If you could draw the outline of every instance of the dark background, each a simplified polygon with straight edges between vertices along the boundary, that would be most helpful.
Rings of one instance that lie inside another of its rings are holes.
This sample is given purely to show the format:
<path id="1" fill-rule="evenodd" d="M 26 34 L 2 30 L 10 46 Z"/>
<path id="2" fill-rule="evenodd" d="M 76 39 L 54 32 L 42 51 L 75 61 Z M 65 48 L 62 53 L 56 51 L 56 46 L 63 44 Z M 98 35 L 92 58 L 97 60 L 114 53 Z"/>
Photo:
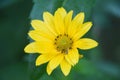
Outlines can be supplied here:
<path id="1" fill-rule="evenodd" d="M 33 4 L 32 0 L 0 0 L 0 80 L 28 80 L 27 65 L 26 59 L 25 56 L 24 51 L 23 51 L 26 44 L 28 44 L 27 33 L 29 29 L 30 24 L 30 20 L 29 15 L 31 11 Z"/>

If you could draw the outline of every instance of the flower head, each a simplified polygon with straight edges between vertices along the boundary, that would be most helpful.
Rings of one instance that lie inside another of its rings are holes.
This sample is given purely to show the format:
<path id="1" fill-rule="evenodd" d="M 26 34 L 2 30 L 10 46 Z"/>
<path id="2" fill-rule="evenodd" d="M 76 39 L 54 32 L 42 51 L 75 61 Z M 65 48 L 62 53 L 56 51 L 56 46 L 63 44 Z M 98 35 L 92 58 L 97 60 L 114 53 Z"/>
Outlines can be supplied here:
<path id="1" fill-rule="evenodd" d="M 83 23 L 84 19 L 84 14 L 85 13 L 81 12 L 78 14 L 72 19 L 73 12 L 72 10 L 67 13 L 65 9 L 63 8 L 58 8 L 54 15 L 53 15 L 48 12 L 44 12 L 43 15 L 43 21 L 39 20 L 32 20 L 31 24 L 34 29 L 34 30 L 29 31 L 29 35 L 34 41 L 27 45 L 24 50 L 25 50 L 26 53 L 37 53 L 41 54 L 37 57 L 36 62 L 36 66 L 39 66 L 47 62 L 48 62 L 47 69 L 46 69 L 48 74 L 50 75 L 54 69 L 60 65 L 60 67 L 62 71 L 65 76 L 68 75 L 71 69 L 71 67 L 78 63 L 79 59 L 80 59 L 84 56 L 83 55 L 79 53 L 77 48 L 84 50 L 90 49 L 95 47 L 99 44 L 97 42 L 91 39 L 87 38 L 82 38 L 83 35 L 88 32 L 92 25 L 92 22 L 87 22 Z"/>

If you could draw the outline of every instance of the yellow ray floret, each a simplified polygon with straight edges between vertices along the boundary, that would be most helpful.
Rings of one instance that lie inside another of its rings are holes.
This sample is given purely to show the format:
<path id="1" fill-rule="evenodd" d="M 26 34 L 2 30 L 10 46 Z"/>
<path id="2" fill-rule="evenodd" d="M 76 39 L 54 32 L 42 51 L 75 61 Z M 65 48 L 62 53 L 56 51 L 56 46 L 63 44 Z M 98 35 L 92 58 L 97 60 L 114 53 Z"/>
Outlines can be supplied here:
<path id="1" fill-rule="evenodd" d="M 85 22 L 84 24 L 84 19 L 85 15 L 83 11 L 78 14 L 73 18 L 72 19 L 73 12 L 72 10 L 67 13 L 67 11 L 62 7 L 56 10 L 54 15 L 48 12 L 44 12 L 43 15 L 43 21 L 41 20 L 33 20 L 32 19 L 31 24 L 34 30 L 29 31 L 28 35 L 29 35 L 32 40 L 33 38 L 33 42 L 32 42 L 25 47 L 24 51 L 27 53 L 37 53 L 41 54 L 37 57 L 36 62 L 36 66 L 39 66 L 47 62 L 48 62 L 48 64 L 46 70 L 49 76 L 52 72 L 52 71 L 60 65 L 60 67 L 64 75 L 66 76 L 69 74 L 72 67 L 73 66 L 77 64 L 79 60 L 80 59 L 84 56 L 78 52 L 78 48 L 84 50 L 90 49 L 95 47 L 99 44 L 96 41 L 88 38 L 82 38 L 90 29 L 92 25 L 92 22 Z"/>

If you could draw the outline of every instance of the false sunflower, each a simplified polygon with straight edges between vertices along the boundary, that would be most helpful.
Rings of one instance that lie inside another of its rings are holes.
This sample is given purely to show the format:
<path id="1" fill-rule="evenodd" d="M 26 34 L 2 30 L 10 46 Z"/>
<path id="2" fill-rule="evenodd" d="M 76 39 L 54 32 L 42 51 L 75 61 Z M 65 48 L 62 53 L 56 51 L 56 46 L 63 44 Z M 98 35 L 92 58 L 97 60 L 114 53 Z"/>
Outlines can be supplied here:
<path id="1" fill-rule="evenodd" d="M 87 38 L 82 38 L 82 36 L 86 34 L 88 32 L 92 25 L 92 22 L 85 22 L 84 24 L 84 12 L 81 12 L 78 14 L 72 19 L 73 12 L 72 10 L 67 13 L 65 9 L 62 7 L 56 10 L 54 15 L 48 12 L 44 12 L 43 15 L 43 21 L 41 20 L 33 20 L 32 19 L 31 24 L 34 30 L 29 31 L 28 35 L 34 40 L 34 41 L 27 45 L 24 50 L 25 50 L 26 53 L 37 53 L 41 54 L 37 57 L 36 62 L 36 66 L 39 66 L 43 64 L 48 62 L 46 72 L 50 75 L 54 69 L 60 65 L 60 67 L 64 75 L 67 76 L 69 73 L 71 69 L 71 67 L 77 64 L 79 60 L 80 59 L 84 56 L 78 52 L 78 48 L 82 50 L 85 50 L 93 48 L 97 46 L 98 44 L 97 42 L 91 39 Z"/>

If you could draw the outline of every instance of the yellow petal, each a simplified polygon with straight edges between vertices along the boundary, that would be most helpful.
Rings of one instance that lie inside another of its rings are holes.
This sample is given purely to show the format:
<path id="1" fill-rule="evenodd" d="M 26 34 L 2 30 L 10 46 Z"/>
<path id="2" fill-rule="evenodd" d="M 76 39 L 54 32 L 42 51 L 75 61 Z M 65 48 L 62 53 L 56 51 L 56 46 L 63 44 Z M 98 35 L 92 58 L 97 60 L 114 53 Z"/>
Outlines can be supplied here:
<path id="1" fill-rule="evenodd" d="M 48 12 L 44 12 L 43 14 L 43 18 L 46 25 L 51 32 L 55 35 L 57 35 L 56 32 L 54 23 L 54 19 L 53 15 Z"/>
<path id="2" fill-rule="evenodd" d="M 37 53 L 38 51 L 37 47 L 35 42 L 33 42 L 29 44 L 24 48 L 24 51 L 27 53 Z"/>
<path id="3" fill-rule="evenodd" d="M 84 14 L 85 13 L 81 12 L 76 16 L 75 17 L 72 21 L 68 29 L 68 35 L 72 36 L 71 37 L 75 34 L 78 29 L 78 26 L 82 24 L 84 20 Z"/>
<path id="4" fill-rule="evenodd" d="M 39 20 L 32 20 L 31 24 L 34 29 L 37 30 L 38 30 L 43 33 L 48 34 L 52 34 L 50 30 L 49 30 L 47 26 L 43 21 Z"/>
<path id="5" fill-rule="evenodd" d="M 74 21 L 75 21 L 77 25 L 78 23 L 78 25 L 83 23 L 84 21 L 84 16 L 85 18 L 84 12 L 79 12 L 81 13 L 77 14 L 73 20 Z"/>
<path id="6" fill-rule="evenodd" d="M 83 38 L 81 39 L 76 42 L 75 43 L 74 45 L 78 48 L 83 49 L 84 50 L 93 48 L 97 46 L 98 44 L 96 41 L 88 38 Z"/>
<path id="7" fill-rule="evenodd" d="M 69 74 L 71 69 L 71 66 L 64 58 L 60 64 L 61 69 L 64 75 L 67 76 Z"/>
<path id="8" fill-rule="evenodd" d="M 83 24 L 81 28 L 81 25 L 79 29 L 77 32 L 73 37 L 73 40 L 77 40 L 83 36 L 83 34 L 84 36 L 86 32 L 87 33 L 90 29 L 92 26 L 92 22 L 87 22 Z"/>
<path id="9" fill-rule="evenodd" d="M 45 25 L 43 21 L 39 20 L 32 20 L 31 23 L 32 27 L 36 30 L 44 31 L 47 32 L 46 26 Z"/>
<path id="10" fill-rule="evenodd" d="M 73 49 L 69 51 L 68 55 L 66 55 L 66 59 L 68 56 L 68 60 L 69 58 L 72 64 L 73 62 L 74 66 L 77 62 L 78 64 L 79 59 L 79 54 L 77 49 Z"/>
<path id="11" fill-rule="evenodd" d="M 53 70 L 50 68 L 49 63 L 47 66 L 46 72 L 47 70 L 48 75 L 50 75 L 51 74 Z"/>
<path id="12" fill-rule="evenodd" d="M 65 32 L 67 32 L 68 28 L 68 27 L 70 24 L 72 19 L 73 11 L 70 11 L 65 17 Z"/>
<path id="13" fill-rule="evenodd" d="M 55 36 L 51 34 L 41 32 L 38 30 L 32 30 L 31 32 L 30 30 L 28 34 L 33 40 L 38 41 L 42 41 L 40 40 L 45 41 L 50 41 L 54 40 Z"/>
<path id="14" fill-rule="evenodd" d="M 39 42 L 33 42 L 27 45 L 24 50 L 25 50 L 26 53 L 45 53 L 53 51 L 55 51 L 53 44 L 49 42 L 43 41 Z"/>
<path id="15" fill-rule="evenodd" d="M 63 7 L 59 8 L 56 12 L 58 12 L 61 16 L 63 20 L 64 18 L 65 17 L 67 13 L 65 9 Z"/>
<path id="16" fill-rule="evenodd" d="M 53 70 L 60 64 L 64 57 L 64 55 L 63 54 L 59 54 L 56 56 L 51 60 L 50 61 L 48 64 L 49 65 L 51 70 Z"/>
<path id="17" fill-rule="evenodd" d="M 73 66 L 75 65 L 72 61 L 68 55 L 65 55 L 65 58 L 67 62 Z"/>
<path id="18" fill-rule="evenodd" d="M 54 19 L 55 27 L 58 34 L 64 34 L 64 28 L 65 30 L 64 26 L 65 28 L 64 23 L 64 19 L 66 15 L 66 12 L 64 8 L 60 8 L 55 12 Z"/>
<path id="19" fill-rule="evenodd" d="M 45 54 L 43 54 L 39 56 L 36 60 L 36 66 L 38 66 L 47 62 L 52 59 L 55 55 L 52 55 L 49 53 Z"/>

